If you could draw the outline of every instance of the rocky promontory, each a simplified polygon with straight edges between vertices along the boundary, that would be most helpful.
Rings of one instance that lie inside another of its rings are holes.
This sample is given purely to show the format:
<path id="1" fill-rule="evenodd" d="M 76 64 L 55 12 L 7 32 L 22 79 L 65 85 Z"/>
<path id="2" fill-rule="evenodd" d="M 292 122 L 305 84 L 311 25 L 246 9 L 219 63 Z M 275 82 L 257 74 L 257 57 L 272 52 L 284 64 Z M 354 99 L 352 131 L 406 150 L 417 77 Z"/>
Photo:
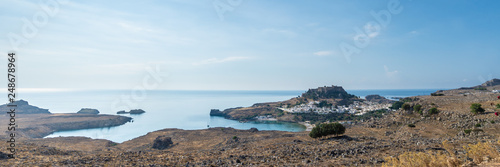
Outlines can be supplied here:
<path id="1" fill-rule="evenodd" d="M 325 86 L 323 87 L 319 87 L 315 89 L 310 89 L 301 95 L 301 96 L 284 101 L 278 102 L 261 103 L 257 103 L 249 107 L 239 107 L 226 109 L 222 111 L 213 108 L 210 112 L 210 116 L 220 116 L 229 119 L 244 121 L 248 121 L 255 120 L 256 116 L 266 115 L 270 115 L 274 117 L 279 121 L 294 122 L 301 122 L 302 118 L 297 117 L 294 115 L 288 114 L 279 108 L 285 107 L 289 107 L 302 105 L 306 105 L 311 102 L 320 101 L 327 105 L 346 105 L 353 104 L 354 101 L 362 101 L 365 99 L 361 99 L 354 95 L 350 94 L 344 90 L 342 86 Z"/>
<path id="2" fill-rule="evenodd" d="M 368 95 L 364 98 L 368 101 L 378 103 L 385 104 L 389 103 L 393 103 L 395 101 L 387 99 L 385 97 L 378 95 Z"/>
<path id="3" fill-rule="evenodd" d="M 218 116 L 225 117 L 226 115 L 226 114 L 218 109 L 211 109 L 210 114 L 210 116 Z"/>
<path id="4" fill-rule="evenodd" d="M 24 136 L 32 138 L 39 138 L 44 137 L 52 133 L 59 131 L 77 130 L 82 129 L 100 128 L 117 126 L 122 125 L 132 120 L 132 118 L 123 116 L 112 115 L 98 114 L 79 114 L 70 113 L 66 114 L 62 114 L 40 115 L 33 115 L 29 117 L 22 118 L 23 122 L 23 127 L 19 129 L 19 132 L 23 134 Z"/>
<path id="5" fill-rule="evenodd" d="M 95 109 L 84 108 L 77 113 L 62 113 L 52 114 L 46 109 L 42 109 L 38 107 L 29 105 L 27 101 L 21 100 L 14 103 L 17 104 L 16 114 L 23 114 L 19 116 L 13 115 L 4 115 L 0 117 L 0 129 L 7 129 L 7 126 L 11 127 L 15 127 L 16 133 L 16 137 L 25 138 L 42 138 L 54 132 L 59 131 L 84 129 L 108 127 L 116 126 L 124 124 L 132 120 L 133 118 L 121 116 L 97 114 L 100 112 Z M 5 104 L 0 107 L 1 110 L 11 109 Z M 8 134 L 8 130 L 3 133 L 0 133 L 0 138 L 4 137 Z"/>
<path id="6" fill-rule="evenodd" d="M 16 114 L 51 114 L 48 109 L 43 109 L 29 104 L 27 101 L 23 100 L 18 100 L 20 101 L 15 101 L 14 103 L 10 103 L 6 104 L 0 106 L 0 112 L 3 113 L 9 112 L 12 107 L 8 107 L 7 105 L 17 105 L 15 110 L 16 112 Z"/>

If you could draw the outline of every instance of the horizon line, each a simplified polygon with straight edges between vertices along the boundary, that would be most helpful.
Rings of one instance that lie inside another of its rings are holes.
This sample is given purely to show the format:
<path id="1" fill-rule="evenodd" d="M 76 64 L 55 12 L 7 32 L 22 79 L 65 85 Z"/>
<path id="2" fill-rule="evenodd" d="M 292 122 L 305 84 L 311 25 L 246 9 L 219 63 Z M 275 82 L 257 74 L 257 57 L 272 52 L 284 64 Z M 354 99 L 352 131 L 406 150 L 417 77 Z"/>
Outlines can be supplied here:
<path id="1" fill-rule="evenodd" d="M 71 92 L 94 91 L 132 91 L 135 89 L 85 89 L 65 88 L 19 88 L 14 91 L 17 93 L 21 92 L 34 93 L 38 93 L 59 92 Z M 306 89 L 150 89 L 144 91 L 306 91 L 310 89 L 316 89 L 314 88 L 308 88 Z M 394 89 L 380 88 L 373 88 L 369 89 L 365 88 L 355 89 L 347 89 L 343 88 L 347 91 L 370 90 L 442 90 L 459 89 L 457 88 L 398 88 Z M 8 92 L 7 88 L 0 88 L 0 92 Z"/>

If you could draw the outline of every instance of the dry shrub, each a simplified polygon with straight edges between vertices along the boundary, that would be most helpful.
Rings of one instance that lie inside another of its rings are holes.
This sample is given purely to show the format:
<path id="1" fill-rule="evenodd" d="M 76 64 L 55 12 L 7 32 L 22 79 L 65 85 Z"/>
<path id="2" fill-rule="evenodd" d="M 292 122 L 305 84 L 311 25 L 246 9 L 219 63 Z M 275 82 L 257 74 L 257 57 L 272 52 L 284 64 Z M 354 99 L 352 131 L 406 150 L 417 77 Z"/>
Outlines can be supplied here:
<path id="1" fill-rule="evenodd" d="M 485 158 L 490 159 L 494 159 L 498 157 L 500 155 L 499 154 L 495 149 L 492 143 L 484 143 L 480 142 L 476 144 L 468 144 L 468 146 L 464 146 L 464 148 L 466 152 L 467 157 L 469 157 L 473 159 L 473 163 L 474 162 L 478 164 L 481 163 L 484 159 Z"/>
<path id="2" fill-rule="evenodd" d="M 449 142 L 446 140 L 445 139 L 442 143 L 444 149 L 448 152 L 450 156 L 455 157 L 455 155 L 456 157 L 454 148 L 451 143 L 450 145 Z"/>

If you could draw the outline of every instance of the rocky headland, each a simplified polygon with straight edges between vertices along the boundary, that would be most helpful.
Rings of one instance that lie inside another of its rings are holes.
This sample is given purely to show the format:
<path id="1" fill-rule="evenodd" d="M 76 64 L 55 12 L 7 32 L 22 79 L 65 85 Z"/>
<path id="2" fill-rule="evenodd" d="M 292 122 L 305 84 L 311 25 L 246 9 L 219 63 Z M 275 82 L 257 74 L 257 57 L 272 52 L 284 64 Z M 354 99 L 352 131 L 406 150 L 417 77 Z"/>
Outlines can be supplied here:
<path id="1" fill-rule="evenodd" d="M 334 117 L 350 110 L 360 109 L 360 106 L 365 106 L 372 105 L 366 108 L 384 108 L 383 105 L 391 104 L 395 101 L 390 100 L 378 95 L 372 95 L 366 96 L 366 99 L 362 99 L 345 91 L 341 86 L 325 86 L 314 89 L 310 89 L 300 96 L 285 101 L 264 103 L 258 103 L 248 107 L 239 107 L 226 109 L 222 111 L 218 109 L 212 109 L 210 112 L 210 116 L 218 116 L 241 121 L 256 121 L 258 116 L 270 116 L 279 121 L 298 123 L 308 121 L 317 122 L 325 119 L 319 118 L 325 116 Z M 363 109 L 362 111 L 371 111 L 371 109 Z"/>
<path id="2" fill-rule="evenodd" d="M 52 114 L 46 109 L 42 109 L 35 106 L 29 105 L 27 101 L 21 100 L 14 102 L 17 106 L 16 111 L 14 115 L 9 114 L 4 114 L 0 115 L 0 128 L 6 130 L 10 122 L 11 124 L 11 116 L 14 116 L 15 122 L 18 124 L 14 125 L 16 128 L 17 137 L 30 139 L 31 138 L 41 138 L 57 131 L 75 130 L 82 129 L 96 128 L 109 127 L 121 125 L 131 121 L 132 118 L 128 117 L 112 115 L 98 114 L 99 111 L 95 109 L 87 109 L 85 108 L 76 113 L 64 113 Z M 5 105 L 0 106 L 0 110 L 5 110 L 4 113 L 6 113 L 9 108 Z M 5 131 L 0 136 L 4 136 L 8 134 L 9 131 Z"/>
<path id="3" fill-rule="evenodd" d="M 30 104 L 26 101 L 24 100 L 20 100 L 18 101 L 13 101 L 15 102 L 10 105 L 17 105 L 16 108 L 16 114 L 51 114 L 48 109 L 43 109 L 35 106 L 29 105 Z M 2 104 L 4 105 L 0 105 L 0 112 L 3 113 L 10 112 L 8 111 L 12 108 L 7 106 L 9 104 Z"/>

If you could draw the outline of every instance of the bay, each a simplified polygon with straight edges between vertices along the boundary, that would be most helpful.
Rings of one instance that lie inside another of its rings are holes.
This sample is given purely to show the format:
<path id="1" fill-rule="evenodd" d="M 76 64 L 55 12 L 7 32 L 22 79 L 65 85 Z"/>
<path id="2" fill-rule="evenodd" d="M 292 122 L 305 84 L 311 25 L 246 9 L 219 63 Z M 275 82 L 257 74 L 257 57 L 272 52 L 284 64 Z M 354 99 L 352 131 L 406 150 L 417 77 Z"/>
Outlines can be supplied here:
<path id="1" fill-rule="evenodd" d="M 103 114 L 115 114 L 120 109 L 130 108 L 131 109 L 140 108 L 147 112 L 141 115 L 125 115 L 133 118 L 133 121 L 117 127 L 101 128 L 67 131 L 56 132 L 46 137 L 71 136 L 83 136 L 98 139 L 107 139 L 119 143 L 125 141 L 144 135 L 149 132 L 167 128 L 175 128 L 188 130 L 205 129 L 209 126 L 212 127 L 230 127 L 238 129 L 249 129 L 254 127 L 260 130 L 270 130 L 289 131 L 296 132 L 306 130 L 303 126 L 295 123 L 275 122 L 246 122 L 244 123 L 232 120 L 228 120 L 221 117 L 213 117 L 209 116 L 210 109 L 221 109 L 250 106 L 255 103 L 282 101 L 301 95 L 304 91 L 184 91 L 162 90 L 147 91 L 139 93 L 128 90 L 98 90 L 94 91 L 72 91 L 64 92 L 20 93 L 20 98 L 26 100 L 32 105 L 48 109 L 53 113 L 75 113 L 82 108 L 94 108 L 99 110 Z M 362 97 L 371 94 L 378 94 L 387 98 L 394 97 L 405 97 L 419 95 L 427 95 L 437 90 L 435 89 L 409 89 L 407 90 L 348 90 L 349 93 Z"/>

